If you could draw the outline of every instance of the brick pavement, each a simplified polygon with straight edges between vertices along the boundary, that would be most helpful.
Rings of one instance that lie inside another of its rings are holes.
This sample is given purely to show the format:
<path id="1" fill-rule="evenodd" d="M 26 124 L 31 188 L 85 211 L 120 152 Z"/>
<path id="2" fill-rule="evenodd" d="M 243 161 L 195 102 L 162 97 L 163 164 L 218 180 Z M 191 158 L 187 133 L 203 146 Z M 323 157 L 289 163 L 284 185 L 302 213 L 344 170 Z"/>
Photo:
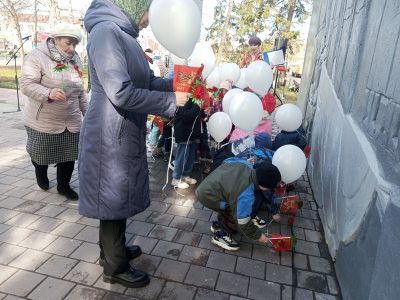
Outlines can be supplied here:
<path id="1" fill-rule="evenodd" d="M 166 163 L 162 160 L 149 160 L 152 204 L 147 210 L 128 220 L 127 237 L 129 244 L 140 244 L 144 253 L 132 263 L 152 276 L 150 286 L 139 289 L 127 289 L 120 285 L 105 284 L 101 279 L 102 269 L 98 264 L 98 221 L 79 216 L 76 204 L 57 194 L 55 187 L 55 168 L 49 167 L 51 189 L 47 192 L 42 191 L 36 186 L 33 167 L 25 150 L 26 134 L 21 121 L 22 113 L 0 115 L 0 126 L 2 130 L 0 137 L 0 299 L 163 299 L 228 299 L 232 300 L 247 299 L 341 299 L 331 259 L 325 244 L 316 206 L 306 175 L 297 182 L 296 191 L 304 203 L 295 220 L 294 229 L 298 242 L 295 253 L 286 252 L 279 254 L 271 249 L 236 235 L 242 246 L 239 252 L 225 251 L 211 244 L 210 220 L 216 215 L 196 201 L 193 189 L 182 191 L 182 196 L 176 193 L 168 185 L 164 193 L 160 192 L 165 181 Z M 282 225 L 274 224 L 269 231 L 285 234 L 290 232 L 283 217 Z M 78 177 L 75 171 L 71 185 L 78 189 Z M 0 111 L 11 108 L 0 103 Z M 195 178 L 200 179 L 203 175 L 198 170 Z"/>

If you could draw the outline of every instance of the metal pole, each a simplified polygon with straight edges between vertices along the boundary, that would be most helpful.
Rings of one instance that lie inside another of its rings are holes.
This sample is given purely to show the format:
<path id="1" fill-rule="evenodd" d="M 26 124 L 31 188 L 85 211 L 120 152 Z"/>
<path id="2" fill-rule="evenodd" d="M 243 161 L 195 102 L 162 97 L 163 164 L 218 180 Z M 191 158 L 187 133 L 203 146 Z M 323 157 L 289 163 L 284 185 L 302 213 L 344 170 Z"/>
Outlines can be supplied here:
<path id="1" fill-rule="evenodd" d="M 2 112 L 5 113 L 10 113 L 17 112 L 21 111 L 20 106 L 19 91 L 19 87 L 17 71 L 17 64 L 16 62 L 17 58 L 17 54 L 24 44 L 28 39 L 27 37 L 23 42 L 18 49 L 16 49 L 14 53 L 11 56 L 11 57 L 6 64 L 6 66 L 9 64 L 12 59 L 14 59 L 14 63 L 15 79 L 17 94 L 17 109 L 16 111 L 6 112 Z"/>
<path id="2" fill-rule="evenodd" d="M 20 107 L 19 90 L 19 85 L 17 73 L 17 63 L 16 65 L 17 56 L 15 55 L 14 61 L 15 77 L 16 86 L 17 94 L 17 112 L 21 111 Z"/>

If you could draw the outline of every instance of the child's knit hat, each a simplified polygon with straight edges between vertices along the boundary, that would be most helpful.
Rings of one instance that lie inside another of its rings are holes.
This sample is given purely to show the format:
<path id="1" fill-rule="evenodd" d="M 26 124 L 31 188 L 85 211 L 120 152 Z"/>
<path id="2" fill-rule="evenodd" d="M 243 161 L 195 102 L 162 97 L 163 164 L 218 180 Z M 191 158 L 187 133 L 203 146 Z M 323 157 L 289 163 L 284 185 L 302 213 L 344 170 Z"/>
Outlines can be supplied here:
<path id="1" fill-rule="evenodd" d="M 256 170 L 256 174 L 257 180 L 259 185 L 265 188 L 276 188 L 278 183 L 281 181 L 281 175 L 277 167 L 269 162 L 265 161 L 263 162 L 257 166 Z"/>

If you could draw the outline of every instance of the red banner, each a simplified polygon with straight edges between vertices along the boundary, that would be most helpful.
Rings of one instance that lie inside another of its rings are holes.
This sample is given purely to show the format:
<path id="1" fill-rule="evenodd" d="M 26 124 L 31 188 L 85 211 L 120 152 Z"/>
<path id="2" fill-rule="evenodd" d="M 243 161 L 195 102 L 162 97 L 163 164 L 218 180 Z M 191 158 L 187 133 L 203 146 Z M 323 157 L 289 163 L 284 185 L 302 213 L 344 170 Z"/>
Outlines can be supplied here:
<path id="1" fill-rule="evenodd" d="M 180 65 L 174 65 L 174 72 L 173 87 L 174 91 L 176 91 L 190 93 L 193 91 L 193 86 L 197 78 L 200 78 L 201 75 L 204 67 L 195 67 Z"/>

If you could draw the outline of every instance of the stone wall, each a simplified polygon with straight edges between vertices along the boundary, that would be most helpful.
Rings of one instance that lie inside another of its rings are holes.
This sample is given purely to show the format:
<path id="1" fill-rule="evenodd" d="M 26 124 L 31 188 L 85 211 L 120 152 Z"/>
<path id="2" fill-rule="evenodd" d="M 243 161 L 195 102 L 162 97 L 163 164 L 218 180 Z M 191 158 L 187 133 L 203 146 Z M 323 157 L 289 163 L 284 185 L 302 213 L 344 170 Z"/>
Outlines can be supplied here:
<path id="1" fill-rule="evenodd" d="M 400 123 L 400 0 L 341 0 L 329 1 L 315 0 L 301 88 L 298 103 L 305 113 L 305 122 L 312 151 L 308 166 L 308 171 L 325 232 L 325 236 L 332 258 L 336 261 L 335 266 L 344 299 L 398 299 L 400 292 L 400 270 L 400 229 L 400 147 L 399 143 Z"/>

